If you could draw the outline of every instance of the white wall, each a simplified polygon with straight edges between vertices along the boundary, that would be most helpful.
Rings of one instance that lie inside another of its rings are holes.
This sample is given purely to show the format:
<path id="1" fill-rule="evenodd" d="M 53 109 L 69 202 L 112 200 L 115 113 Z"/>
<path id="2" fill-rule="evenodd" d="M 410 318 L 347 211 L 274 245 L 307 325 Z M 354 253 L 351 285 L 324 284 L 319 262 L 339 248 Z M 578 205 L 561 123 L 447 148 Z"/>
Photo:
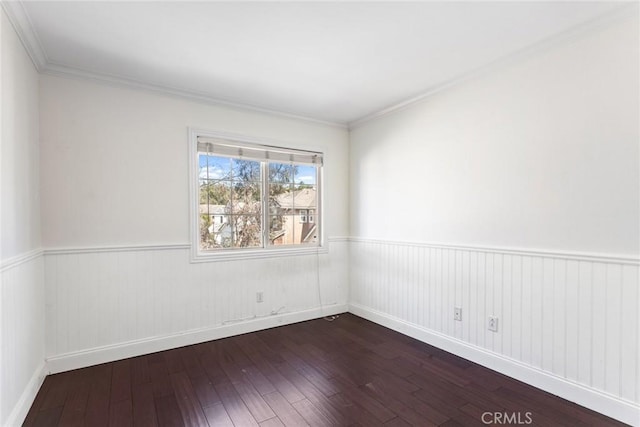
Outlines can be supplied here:
<path id="1" fill-rule="evenodd" d="M 296 143 L 301 147 L 326 147 L 325 164 L 325 231 L 328 236 L 346 236 L 348 230 L 348 174 L 347 170 L 348 134 L 344 129 L 263 114 L 207 105 L 146 92 L 44 75 L 41 80 L 42 177 L 43 241 L 46 248 L 141 244 L 189 243 L 188 147 L 187 126 Z"/>
<path id="2" fill-rule="evenodd" d="M 3 258 L 10 258 L 40 247 L 40 209 L 38 127 L 38 75 L 28 56 L 24 50 L 12 26 L 3 11 L 2 40 L 2 109 L 3 116 L 2 125 L 2 181 L 1 222 L 2 238 L 0 252 Z"/>
<path id="3" fill-rule="evenodd" d="M 638 62 L 637 19 L 575 38 L 445 91 L 405 110 L 370 122 L 352 131 L 351 179 L 353 187 L 351 221 L 353 235 L 385 239 L 440 242 L 490 246 L 629 255 L 636 256 L 640 251 L 640 189 L 638 131 Z"/>
<path id="4" fill-rule="evenodd" d="M 0 362 L 0 425 L 13 425 L 21 422 L 42 380 L 41 376 L 44 360 L 44 285 L 40 238 L 40 212 L 38 126 L 38 75 L 3 9 L 0 18 L 0 41 L 1 45 L 0 76 L 1 107 L 0 176 Z"/>
<path id="5" fill-rule="evenodd" d="M 348 277 L 348 242 L 340 236 L 348 236 L 348 133 L 345 129 L 265 114 L 197 103 L 147 92 L 46 75 L 41 77 L 40 98 L 42 168 L 42 235 L 47 252 L 45 265 L 47 285 L 47 354 L 50 369 L 56 371 L 208 339 L 276 324 L 271 312 L 286 314 L 279 322 L 299 320 L 346 309 Z M 329 253 L 271 259 L 193 264 L 189 263 L 189 191 L 187 127 L 191 127 L 295 143 L 300 147 L 325 147 L 324 224 Z M 256 303 L 256 291 L 263 291 L 265 303 Z M 236 319 L 253 320 L 240 327 Z"/>
<path id="6" fill-rule="evenodd" d="M 640 404 L 638 260 L 640 231 L 639 116 L 639 52 L 637 15 L 593 28 L 459 84 L 400 111 L 366 122 L 351 132 L 351 225 L 352 229 L 350 303 L 355 312 L 498 369 L 567 398 L 636 424 L 640 419 Z M 489 315 L 499 316 L 499 332 L 489 332 L 485 324 Z M 463 322 L 453 322 L 453 306 L 463 307 Z"/>

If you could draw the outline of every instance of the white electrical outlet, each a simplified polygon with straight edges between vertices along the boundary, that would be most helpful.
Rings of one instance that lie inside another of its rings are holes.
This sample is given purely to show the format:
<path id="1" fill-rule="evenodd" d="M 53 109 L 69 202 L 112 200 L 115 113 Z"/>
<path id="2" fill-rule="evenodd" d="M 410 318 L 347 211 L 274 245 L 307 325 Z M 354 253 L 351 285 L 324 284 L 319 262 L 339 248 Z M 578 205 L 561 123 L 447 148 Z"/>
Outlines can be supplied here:
<path id="1" fill-rule="evenodd" d="M 454 320 L 458 321 L 462 321 L 462 308 L 460 307 L 454 307 Z"/>
<path id="2" fill-rule="evenodd" d="M 488 329 L 494 332 L 497 332 L 498 330 L 498 317 L 494 316 L 489 316 L 488 319 Z"/>
<path id="3" fill-rule="evenodd" d="M 261 291 L 256 293 L 256 302 L 258 303 L 262 303 L 263 301 L 263 292 Z"/>

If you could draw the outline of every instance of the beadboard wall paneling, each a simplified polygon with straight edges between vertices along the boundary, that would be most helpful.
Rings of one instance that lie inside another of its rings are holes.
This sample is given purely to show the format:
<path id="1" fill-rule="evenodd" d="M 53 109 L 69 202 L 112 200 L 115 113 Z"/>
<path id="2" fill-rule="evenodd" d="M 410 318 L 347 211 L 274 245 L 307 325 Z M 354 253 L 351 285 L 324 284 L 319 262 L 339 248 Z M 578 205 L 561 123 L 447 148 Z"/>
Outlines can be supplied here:
<path id="1" fill-rule="evenodd" d="M 639 262 L 632 259 L 593 257 L 491 250 L 361 239 L 351 239 L 350 304 L 363 310 L 379 313 L 407 324 L 450 338 L 580 386 L 587 387 L 629 404 L 640 411 L 639 324 Z M 488 331 L 487 316 L 498 316 L 499 327 L 497 332 Z M 454 321 L 454 307 L 462 307 L 462 321 Z"/>
<path id="2" fill-rule="evenodd" d="M 20 425 L 27 413 L 44 378 L 44 312 L 45 300 L 43 268 L 43 258 L 40 251 L 35 251 L 24 256 L 4 261 L 0 270 L 0 353 L 0 403 L 0 425 L 7 426 Z"/>
<path id="3" fill-rule="evenodd" d="M 348 275 L 348 242 L 344 240 L 330 241 L 328 253 L 263 259 L 200 263 L 189 263 L 189 248 L 135 248 L 47 251 L 45 262 L 47 280 L 46 335 L 46 352 L 51 372 L 65 370 L 112 359 L 109 352 L 119 347 L 125 349 L 123 354 L 147 352 L 175 346 L 175 336 L 192 334 L 193 340 L 220 338 L 214 330 L 258 319 L 274 317 L 316 309 L 313 317 L 328 314 L 341 305 L 346 312 Z M 256 294 L 259 290 L 264 293 L 264 302 L 256 303 Z M 146 347 L 140 343 L 153 341 L 153 345 Z M 187 340 L 180 345 L 194 343 Z"/>

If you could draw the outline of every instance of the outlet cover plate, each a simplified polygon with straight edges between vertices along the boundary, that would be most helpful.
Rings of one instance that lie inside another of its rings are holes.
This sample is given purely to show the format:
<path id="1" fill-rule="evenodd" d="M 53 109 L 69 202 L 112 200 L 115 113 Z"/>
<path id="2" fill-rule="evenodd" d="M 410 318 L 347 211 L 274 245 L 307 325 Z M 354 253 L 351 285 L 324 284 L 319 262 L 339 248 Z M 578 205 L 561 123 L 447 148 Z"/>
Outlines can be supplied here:
<path id="1" fill-rule="evenodd" d="M 498 330 L 498 317 L 494 316 L 489 316 L 488 320 L 488 324 L 487 326 L 490 331 L 497 332 Z"/>

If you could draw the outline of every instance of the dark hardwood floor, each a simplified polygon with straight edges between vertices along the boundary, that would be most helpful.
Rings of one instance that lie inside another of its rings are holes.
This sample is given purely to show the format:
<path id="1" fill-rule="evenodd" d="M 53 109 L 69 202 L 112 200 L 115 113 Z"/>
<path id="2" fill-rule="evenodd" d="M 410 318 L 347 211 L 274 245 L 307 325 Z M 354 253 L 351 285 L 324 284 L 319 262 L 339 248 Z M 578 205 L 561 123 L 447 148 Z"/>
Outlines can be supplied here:
<path id="1" fill-rule="evenodd" d="M 542 426 L 606 426 L 623 424 L 460 358 L 350 314 L 344 314 L 332 322 L 320 319 L 147 355 L 49 376 L 45 380 L 25 421 L 26 426 L 245 426 L 373 426 L 378 425 L 401 426 L 483 426 L 483 412 L 485 421 L 513 421 Z"/>

